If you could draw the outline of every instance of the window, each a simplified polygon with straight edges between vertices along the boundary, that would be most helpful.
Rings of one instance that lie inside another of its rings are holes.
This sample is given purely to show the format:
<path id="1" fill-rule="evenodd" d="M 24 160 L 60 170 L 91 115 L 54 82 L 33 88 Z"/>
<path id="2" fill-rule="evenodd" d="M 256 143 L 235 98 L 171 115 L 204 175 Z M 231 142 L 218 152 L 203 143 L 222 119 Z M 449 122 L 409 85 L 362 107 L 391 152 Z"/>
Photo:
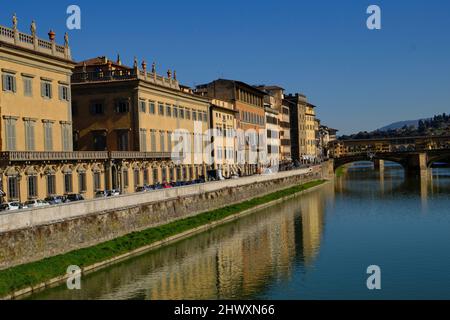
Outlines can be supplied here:
<path id="1" fill-rule="evenodd" d="M 178 109 L 175 105 L 173 115 L 174 118 L 178 118 L 179 114 Z"/>
<path id="2" fill-rule="evenodd" d="M 172 152 L 172 142 L 173 136 L 171 132 L 168 132 L 168 151 L 171 152 Z"/>
<path id="3" fill-rule="evenodd" d="M 26 120 L 24 121 L 25 131 L 25 147 L 26 151 L 34 151 L 35 149 L 35 121 L 30 120 Z"/>
<path id="4" fill-rule="evenodd" d="M 175 178 L 175 169 L 176 168 L 172 167 L 169 169 L 169 173 L 170 181 L 172 182 L 176 181 Z"/>
<path id="5" fill-rule="evenodd" d="M 41 84 L 41 95 L 43 98 L 50 99 L 52 98 L 52 85 L 50 81 L 42 81 Z"/>
<path id="6" fill-rule="evenodd" d="M 149 183 L 149 174 L 148 169 L 143 169 L 143 181 L 144 185 L 148 185 Z"/>
<path id="7" fill-rule="evenodd" d="M 98 172 L 94 172 L 94 180 L 93 178 L 94 182 L 94 191 L 98 191 L 101 190 L 101 173 L 97 171 Z"/>
<path id="8" fill-rule="evenodd" d="M 73 192 L 73 179 L 72 174 L 71 172 L 67 172 L 65 173 L 64 174 L 64 192 L 65 194 L 69 194 Z"/>
<path id="9" fill-rule="evenodd" d="M 166 114 L 169 118 L 170 117 L 172 112 L 171 111 L 172 107 L 171 109 L 171 105 L 166 105 Z M 175 111 L 174 109 L 174 113 L 175 115 Z"/>
<path id="10" fill-rule="evenodd" d="M 138 169 L 134 169 L 134 187 L 137 188 L 140 184 L 140 170 Z"/>
<path id="11" fill-rule="evenodd" d="M 16 79 L 15 75 L 7 73 L 6 73 L 2 75 L 3 91 L 15 93 L 17 88 L 16 87 Z"/>
<path id="12" fill-rule="evenodd" d="M 100 101 L 94 101 L 96 102 L 92 102 L 90 108 L 90 113 L 93 115 L 101 115 L 105 113 L 104 103 Z"/>
<path id="13" fill-rule="evenodd" d="M 118 100 L 117 102 L 116 100 L 115 111 L 117 113 L 125 113 L 129 112 L 129 104 L 128 100 Z"/>
<path id="14" fill-rule="evenodd" d="M 63 123 L 61 126 L 62 134 L 62 145 L 63 151 L 69 152 L 72 151 L 72 130 L 71 125 L 67 123 Z"/>
<path id="15" fill-rule="evenodd" d="M 128 170 L 126 169 L 125 168 L 122 172 L 123 181 L 123 185 L 124 189 L 125 189 L 129 187 L 129 183 Z"/>
<path id="16" fill-rule="evenodd" d="M 197 121 L 197 113 L 194 109 L 192 112 L 192 119 L 195 121 Z"/>
<path id="17" fill-rule="evenodd" d="M 163 182 L 167 182 L 167 169 L 165 168 L 160 169 L 162 170 L 162 180 Z"/>
<path id="18" fill-rule="evenodd" d="M 185 167 L 183 167 L 182 170 L 183 177 L 183 181 L 186 181 L 187 179 L 187 168 Z"/>
<path id="19" fill-rule="evenodd" d="M 51 174 L 47 175 L 47 195 L 50 196 L 55 195 L 56 193 L 56 177 L 54 174 Z"/>
<path id="20" fill-rule="evenodd" d="M 207 114 L 205 111 L 203 114 L 203 122 L 207 122 Z"/>
<path id="21" fill-rule="evenodd" d="M 186 110 L 186 119 L 189 120 L 191 119 L 191 111 L 187 109 Z"/>
<path id="22" fill-rule="evenodd" d="M 151 114 L 155 114 L 155 103 L 154 101 L 150 101 L 149 104 L 149 113 Z"/>
<path id="23" fill-rule="evenodd" d="M 159 103 L 159 114 L 160 116 L 164 116 L 164 105 L 163 103 Z"/>
<path id="24" fill-rule="evenodd" d="M 24 77 L 23 80 L 24 92 L 24 96 L 31 97 L 33 95 L 32 92 L 32 78 L 26 77 Z"/>
<path id="25" fill-rule="evenodd" d="M 179 117 L 182 119 L 186 118 L 185 117 L 185 113 L 184 109 L 180 107 L 179 112 Z"/>
<path id="26" fill-rule="evenodd" d="M 177 179 L 178 181 L 182 181 L 182 171 L 181 167 L 177 167 Z"/>
<path id="27" fill-rule="evenodd" d="M 6 138 L 7 150 L 10 151 L 15 151 L 16 149 L 16 124 L 17 120 L 12 118 L 10 118 L 5 120 L 6 132 Z"/>
<path id="28" fill-rule="evenodd" d="M 93 143 L 94 151 L 105 151 L 107 148 L 107 139 L 106 132 L 93 132 L 92 135 L 93 139 Z"/>
<path id="29" fill-rule="evenodd" d="M 156 134 L 155 130 L 151 130 L 150 132 L 151 146 L 151 150 L 152 152 L 156 152 L 157 147 L 156 146 Z"/>
<path id="30" fill-rule="evenodd" d="M 45 151 L 53 151 L 53 123 L 49 122 L 44 122 L 44 147 Z"/>
<path id="31" fill-rule="evenodd" d="M 70 101 L 70 90 L 68 86 L 66 85 L 60 85 L 59 88 L 59 99 L 65 101 Z"/>
<path id="32" fill-rule="evenodd" d="M 155 168 L 153 170 L 153 183 L 155 184 L 159 182 L 159 175 L 158 170 L 159 169 Z"/>
<path id="33" fill-rule="evenodd" d="M 18 176 L 9 176 L 8 179 L 8 190 L 9 200 L 11 201 L 20 199 L 19 198 L 19 183 Z"/>
<path id="34" fill-rule="evenodd" d="M 142 100 L 139 101 L 140 109 L 140 110 L 142 113 L 146 113 L 147 108 L 146 107 L 146 101 Z"/>
<path id="35" fill-rule="evenodd" d="M 37 198 L 38 194 L 37 193 L 37 176 L 32 175 L 27 177 L 28 193 L 28 199 L 33 199 Z"/>
<path id="36" fill-rule="evenodd" d="M 128 151 L 129 149 L 129 132 L 126 130 L 122 130 L 118 131 L 118 147 L 119 151 Z"/>
<path id="37" fill-rule="evenodd" d="M 78 179 L 79 177 L 79 194 L 84 193 L 88 190 L 87 189 L 86 172 L 79 172 Z"/>
<path id="38" fill-rule="evenodd" d="M 164 152 L 165 150 L 165 133 L 164 131 L 160 131 L 160 152 Z"/>
<path id="39" fill-rule="evenodd" d="M 140 129 L 140 151 L 143 152 L 147 152 L 147 130 L 145 129 Z"/>

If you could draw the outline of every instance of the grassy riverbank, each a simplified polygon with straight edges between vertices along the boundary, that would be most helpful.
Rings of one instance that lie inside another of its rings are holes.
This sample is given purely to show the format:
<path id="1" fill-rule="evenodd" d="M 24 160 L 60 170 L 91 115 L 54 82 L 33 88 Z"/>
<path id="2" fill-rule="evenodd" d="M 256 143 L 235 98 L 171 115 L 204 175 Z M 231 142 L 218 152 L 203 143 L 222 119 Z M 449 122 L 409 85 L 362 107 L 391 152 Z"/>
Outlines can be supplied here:
<path id="1" fill-rule="evenodd" d="M 49 258 L 36 262 L 15 267 L 0 271 L 0 298 L 19 290 L 40 284 L 65 274 L 68 266 L 72 265 L 76 265 L 82 268 L 116 257 L 126 253 L 149 245 L 181 233 L 207 224 L 213 222 L 219 221 L 230 216 L 256 207 L 306 190 L 323 184 L 325 180 L 320 180 L 289 188 L 276 192 L 223 208 L 199 214 L 193 217 L 180 220 L 161 226 L 134 233 L 91 247 L 74 251 L 61 255 Z"/>

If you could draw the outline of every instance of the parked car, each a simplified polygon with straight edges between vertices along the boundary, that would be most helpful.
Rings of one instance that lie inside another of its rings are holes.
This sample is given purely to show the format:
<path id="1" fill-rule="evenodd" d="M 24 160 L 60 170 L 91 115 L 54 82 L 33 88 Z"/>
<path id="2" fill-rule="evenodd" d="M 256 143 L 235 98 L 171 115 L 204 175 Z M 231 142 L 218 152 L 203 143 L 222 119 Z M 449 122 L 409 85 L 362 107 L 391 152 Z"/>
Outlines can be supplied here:
<path id="1" fill-rule="evenodd" d="M 174 182 L 170 183 L 171 186 L 175 188 L 175 187 L 179 187 L 183 186 L 182 182 L 180 181 L 176 181 L 178 182 Z"/>
<path id="2" fill-rule="evenodd" d="M 164 189 L 168 189 L 173 188 L 172 185 L 166 182 L 167 183 L 163 183 L 162 188 Z"/>
<path id="3" fill-rule="evenodd" d="M 42 200 L 29 200 L 24 203 L 24 208 L 28 208 L 28 209 L 47 206 L 51 205 L 47 202 Z"/>
<path id="4" fill-rule="evenodd" d="M 118 196 L 120 195 L 120 191 L 118 190 L 108 190 L 107 193 L 108 193 L 108 197 L 113 197 Z"/>
<path id="5" fill-rule="evenodd" d="M 143 186 L 140 186 L 136 187 L 136 192 L 139 193 L 143 192 L 147 192 L 147 189 Z"/>
<path id="6" fill-rule="evenodd" d="M 84 201 L 84 197 L 82 195 L 78 194 L 69 194 L 67 197 L 66 201 L 67 203 L 80 201 Z"/>
<path id="7" fill-rule="evenodd" d="M 63 204 L 65 200 L 64 197 L 60 196 L 50 196 L 45 199 L 45 201 L 51 205 L 54 205 Z"/>
<path id="8" fill-rule="evenodd" d="M 97 191 L 95 195 L 95 198 L 104 198 L 108 197 L 108 191 Z"/>
<path id="9" fill-rule="evenodd" d="M 21 204 L 18 202 L 8 202 L 0 205 L 0 211 L 15 211 L 21 209 Z"/>
<path id="10" fill-rule="evenodd" d="M 155 190 L 159 190 L 163 189 L 163 188 L 162 184 L 158 183 L 157 183 L 151 187 Z"/>

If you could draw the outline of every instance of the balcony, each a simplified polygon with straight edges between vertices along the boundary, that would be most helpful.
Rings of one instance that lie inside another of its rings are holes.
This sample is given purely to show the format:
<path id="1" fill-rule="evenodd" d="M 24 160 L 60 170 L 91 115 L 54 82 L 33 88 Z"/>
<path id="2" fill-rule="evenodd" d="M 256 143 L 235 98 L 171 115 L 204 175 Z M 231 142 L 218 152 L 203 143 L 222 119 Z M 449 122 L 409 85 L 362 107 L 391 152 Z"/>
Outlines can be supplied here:
<path id="1" fill-rule="evenodd" d="M 114 152 L 110 152 L 110 158 L 113 159 L 121 159 L 125 160 L 136 159 L 147 159 L 151 160 L 170 159 L 172 155 L 170 152 L 148 152 L 128 151 L 112 151 Z"/>
<path id="2" fill-rule="evenodd" d="M 37 152 L 17 151 L 15 152 L 0 152 L 0 161 L 11 162 L 35 162 L 58 161 L 88 161 L 97 160 L 104 161 L 116 159 L 127 160 L 135 159 L 136 160 L 164 160 L 173 158 L 171 152 L 145 152 L 123 151 L 108 152 L 106 151 L 95 151 L 73 152 Z"/>
<path id="3" fill-rule="evenodd" d="M 87 152 L 0 152 L 0 158 L 2 161 L 19 162 L 28 162 L 51 161 L 59 161 L 64 160 L 68 161 L 91 160 L 107 160 L 109 156 L 108 152 L 89 151 Z"/>

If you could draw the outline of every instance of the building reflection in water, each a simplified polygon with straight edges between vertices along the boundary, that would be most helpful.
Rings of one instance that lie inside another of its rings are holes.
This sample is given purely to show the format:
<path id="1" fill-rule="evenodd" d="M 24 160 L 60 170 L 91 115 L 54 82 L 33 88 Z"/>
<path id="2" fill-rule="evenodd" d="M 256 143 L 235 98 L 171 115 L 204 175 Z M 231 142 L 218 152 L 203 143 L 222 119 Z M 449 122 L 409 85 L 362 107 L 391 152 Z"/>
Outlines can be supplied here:
<path id="1" fill-rule="evenodd" d="M 334 192 L 332 183 L 322 188 L 215 229 L 165 248 L 123 262 L 85 277 L 80 291 L 69 291 L 62 286 L 36 294 L 32 299 L 148 299 L 152 300 L 205 299 L 243 299 L 257 297 L 274 283 L 288 282 L 298 268 L 307 268 L 313 264 L 319 252 L 325 224 L 324 213 L 327 206 L 333 203 Z"/>

